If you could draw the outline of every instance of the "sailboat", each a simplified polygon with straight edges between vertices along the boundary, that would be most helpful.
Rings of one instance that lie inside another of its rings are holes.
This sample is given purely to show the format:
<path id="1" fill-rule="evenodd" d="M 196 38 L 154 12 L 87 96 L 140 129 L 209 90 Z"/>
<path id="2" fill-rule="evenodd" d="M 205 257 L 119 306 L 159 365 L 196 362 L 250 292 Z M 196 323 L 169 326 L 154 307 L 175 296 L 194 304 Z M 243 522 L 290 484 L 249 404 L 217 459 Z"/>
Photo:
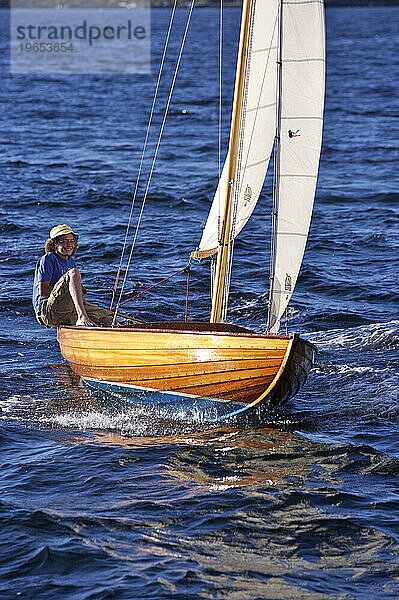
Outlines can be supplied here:
<path id="1" fill-rule="evenodd" d="M 325 57 L 324 0 L 243 0 L 229 144 L 226 159 L 199 246 L 191 255 L 192 259 L 216 261 L 212 279 L 212 306 L 209 322 L 157 322 L 132 324 L 125 327 L 94 328 L 62 326 L 58 330 L 58 339 L 63 356 L 89 389 L 101 390 L 110 395 L 127 397 L 132 401 L 174 410 L 209 410 L 213 420 L 224 419 L 261 406 L 272 408 L 292 398 L 305 382 L 313 364 L 316 348 L 297 334 L 279 335 L 280 322 L 294 291 L 304 253 L 313 207 L 321 146 L 324 103 Z M 234 240 L 249 219 L 260 196 L 271 156 L 274 161 L 269 303 L 266 333 L 262 334 L 226 323 Z"/>

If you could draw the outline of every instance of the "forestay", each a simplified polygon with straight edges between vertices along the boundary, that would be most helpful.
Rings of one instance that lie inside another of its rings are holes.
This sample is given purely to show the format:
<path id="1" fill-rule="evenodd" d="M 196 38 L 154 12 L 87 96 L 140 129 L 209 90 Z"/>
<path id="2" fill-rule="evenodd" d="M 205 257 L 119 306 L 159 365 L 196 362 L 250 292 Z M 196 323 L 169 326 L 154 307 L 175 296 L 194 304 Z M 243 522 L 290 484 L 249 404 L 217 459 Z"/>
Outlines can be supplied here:
<path id="1" fill-rule="evenodd" d="M 256 0 L 255 5 L 252 32 L 248 53 L 248 68 L 246 86 L 246 99 L 241 116 L 240 129 L 240 140 L 241 146 L 237 161 L 237 171 L 236 188 L 233 193 L 235 198 L 237 212 L 232 234 L 233 238 L 240 232 L 250 217 L 255 207 L 262 188 L 272 150 L 276 126 L 276 85 L 277 71 L 276 67 L 278 44 L 278 0 Z M 218 228 L 220 223 L 227 181 L 227 173 L 228 157 L 227 157 L 206 224 L 199 247 L 200 251 L 216 249 L 218 245 Z"/>
<path id="2" fill-rule="evenodd" d="M 325 77 L 325 41 L 323 0 L 282 0 L 282 57 L 280 171 L 278 197 L 276 237 L 275 242 L 274 276 L 272 284 L 270 327 L 272 333 L 278 331 L 280 319 L 286 308 L 293 292 L 297 279 L 307 239 L 312 212 L 318 169 L 322 135 Z"/>

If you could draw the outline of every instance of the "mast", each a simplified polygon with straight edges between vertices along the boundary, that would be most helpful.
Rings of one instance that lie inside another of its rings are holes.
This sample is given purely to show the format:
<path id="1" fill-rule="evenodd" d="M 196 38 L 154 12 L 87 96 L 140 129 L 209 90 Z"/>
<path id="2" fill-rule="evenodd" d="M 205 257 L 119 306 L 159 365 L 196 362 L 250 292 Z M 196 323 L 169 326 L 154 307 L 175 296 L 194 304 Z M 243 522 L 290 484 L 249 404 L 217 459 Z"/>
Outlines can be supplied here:
<path id="1" fill-rule="evenodd" d="M 277 230 L 278 213 L 280 196 L 281 151 L 281 126 L 282 104 L 282 60 L 283 38 L 283 0 L 280 0 L 279 15 L 279 46 L 277 62 L 278 67 L 277 76 L 277 115 L 276 124 L 275 147 L 274 176 L 274 192 L 272 216 L 271 241 L 270 268 L 270 273 L 269 277 L 270 281 L 268 314 L 267 325 L 267 332 L 271 330 L 273 291 L 274 293 L 274 285 L 276 262 Z"/>
<path id="2" fill-rule="evenodd" d="M 236 166 L 240 124 L 240 118 L 248 57 L 248 42 L 253 4 L 253 0 L 244 0 L 242 12 L 241 26 L 234 95 L 228 154 L 229 158 L 227 183 L 225 195 L 222 221 L 218 245 L 218 251 L 210 322 L 216 323 L 220 322 L 225 287 L 226 267 L 231 236 L 232 216 L 232 203 L 236 174 Z"/>

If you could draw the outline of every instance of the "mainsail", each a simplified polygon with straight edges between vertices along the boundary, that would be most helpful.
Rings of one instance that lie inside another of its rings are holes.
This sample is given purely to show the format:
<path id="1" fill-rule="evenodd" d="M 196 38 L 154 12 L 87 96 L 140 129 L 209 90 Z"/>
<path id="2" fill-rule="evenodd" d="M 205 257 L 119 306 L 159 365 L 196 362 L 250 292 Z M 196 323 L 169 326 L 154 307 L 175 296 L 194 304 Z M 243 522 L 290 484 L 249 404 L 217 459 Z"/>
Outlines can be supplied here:
<path id="1" fill-rule="evenodd" d="M 312 213 L 317 177 L 322 135 L 325 77 L 325 41 L 323 0 L 283 0 L 282 5 L 281 42 L 282 54 L 280 112 L 280 146 L 278 188 L 277 193 L 278 201 L 276 227 L 274 244 L 275 252 L 272 274 L 271 302 L 269 320 L 269 330 L 273 333 L 278 332 L 280 319 L 289 302 L 296 283 L 306 244 Z"/>
<path id="2" fill-rule="evenodd" d="M 275 147 L 275 190 L 274 223 L 272 237 L 271 282 L 268 330 L 274 334 L 278 331 L 281 317 L 285 310 L 295 287 L 308 235 L 316 186 L 322 135 L 325 76 L 324 0 L 246 0 L 251 3 L 252 17 L 246 50 L 247 61 L 245 80 L 240 104 L 239 133 L 237 144 L 234 148 L 237 155 L 234 181 L 228 182 L 229 152 L 226 160 L 199 247 L 199 256 L 208 256 L 227 243 L 219 238 L 225 199 L 229 183 L 233 186 L 229 240 L 234 240 L 251 216 L 260 195 L 274 143 Z M 222 268 L 220 278 L 227 277 Z"/>
<path id="3" fill-rule="evenodd" d="M 239 187 L 235 191 L 237 212 L 234 225 L 233 238 L 239 233 L 250 217 L 255 207 L 263 185 L 273 145 L 276 126 L 276 66 L 278 46 L 278 10 L 279 0 L 259 0 L 255 1 L 251 35 L 249 37 L 247 81 L 244 87 L 245 99 L 245 107 L 242 111 L 240 126 L 240 149 L 237 160 L 241 164 L 237 165 L 238 178 L 235 184 Z M 199 246 L 200 252 L 218 248 L 218 231 L 222 213 L 226 187 L 229 156 L 227 156 L 221 176 Z"/>

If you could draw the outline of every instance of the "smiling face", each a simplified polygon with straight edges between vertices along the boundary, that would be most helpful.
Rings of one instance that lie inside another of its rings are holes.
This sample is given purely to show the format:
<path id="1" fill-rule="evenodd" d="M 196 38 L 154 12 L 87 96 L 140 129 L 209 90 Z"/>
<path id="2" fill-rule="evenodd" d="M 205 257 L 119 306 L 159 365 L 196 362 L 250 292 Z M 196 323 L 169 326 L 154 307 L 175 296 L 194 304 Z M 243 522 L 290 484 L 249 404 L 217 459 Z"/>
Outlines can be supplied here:
<path id="1" fill-rule="evenodd" d="M 55 251 L 58 256 L 66 260 L 71 257 L 74 253 L 76 248 L 76 242 L 75 237 L 71 234 L 66 234 L 55 239 Z"/>

